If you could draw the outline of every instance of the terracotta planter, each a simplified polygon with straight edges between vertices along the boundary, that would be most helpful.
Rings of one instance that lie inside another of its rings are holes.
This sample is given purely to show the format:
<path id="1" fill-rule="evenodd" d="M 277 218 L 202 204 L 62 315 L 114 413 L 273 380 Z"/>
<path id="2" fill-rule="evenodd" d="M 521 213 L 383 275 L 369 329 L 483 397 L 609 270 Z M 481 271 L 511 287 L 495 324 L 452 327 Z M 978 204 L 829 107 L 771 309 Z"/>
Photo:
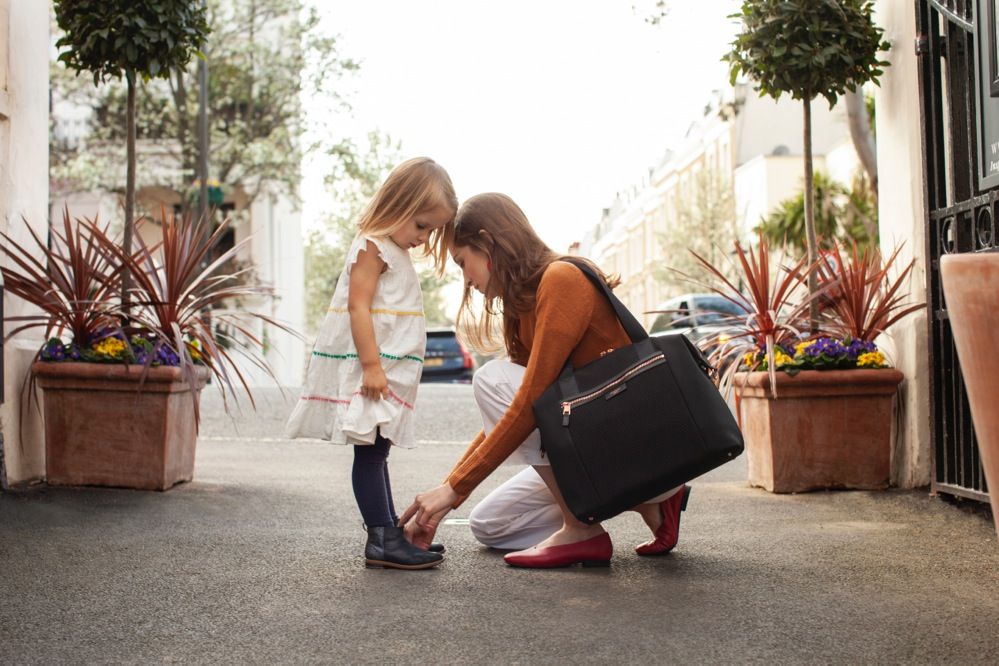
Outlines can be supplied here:
<path id="1" fill-rule="evenodd" d="M 197 434 L 192 397 L 189 385 L 181 380 L 181 369 L 173 367 L 151 367 L 139 391 L 142 366 L 67 362 L 61 363 L 36 362 L 31 368 L 43 393 L 46 449 L 46 475 L 48 484 L 102 486 L 163 490 L 192 478 Z M 195 399 L 200 399 L 200 391 L 208 377 L 208 369 L 198 368 L 201 376 Z"/>
<path id="2" fill-rule="evenodd" d="M 941 275 L 947 311 L 969 399 L 974 425 L 997 531 L 999 527 L 999 308 L 999 253 L 977 253 L 971 254 L 947 255 L 941 258 Z"/>
<path id="3" fill-rule="evenodd" d="M 772 396 L 768 372 L 742 373 L 736 378 L 740 423 L 745 441 L 750 485 L 762 487 L 777 494 L 833 488 L 860 489 L 883 489 L 889 486 L 893 400 L 904 375 L 895 369 L 859 370 L 803 371 L 793 377 L 777 372 L 777 399 Z"/>

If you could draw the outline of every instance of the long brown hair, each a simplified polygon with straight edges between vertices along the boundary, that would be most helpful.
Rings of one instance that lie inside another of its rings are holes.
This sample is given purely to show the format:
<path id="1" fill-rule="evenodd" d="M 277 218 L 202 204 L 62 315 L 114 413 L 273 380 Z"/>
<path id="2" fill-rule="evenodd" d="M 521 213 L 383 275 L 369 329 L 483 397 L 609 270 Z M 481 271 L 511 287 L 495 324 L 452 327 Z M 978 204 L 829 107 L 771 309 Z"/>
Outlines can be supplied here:
<path id="1" fill-rule="evenodd" d="M 541 277 L 550 264 L 566 257 L 556 253 L 541 240 L 518 205 L 509 196 L 499 193 L 484 193 L 472 197 L 463 203 L 456 215 L 452 248 L 470 247 L 487 255 L 491 263 L 490 278 L 485 294 L 483 312 L 478 316 L 471 311 L 472 290 L 467 284 L 457 317 L 458 327 L 477 350 L 488 353 L 497 351 L 500 346 L 496 338 L 496 318 L 502 317 L 503 345 L 513 361 L 522 361 L 528 352 L 518 335 L 518 322 L 521 316 L 533 310 Z M 594 266 L 611 288 L 620 282 L 606 275 Z"/>
<path id="2" fill-rule="evenodd" d="M 392 171 L 364 209 L 359 225 L 360 233 L 380 237 L 390 236 L 417 215 L 442 206 L 453 214 L 457 211 L 458 203 L 454 188 L 448 173 L 432 159 L 425 157 L 417 157 L 402 162 Z M 454 231 L 454 224 L 450 222 L 442 227 L 431 231 L 423 248 L 424 255 L 432 256 L 437 273 L 443 276 Z"/>

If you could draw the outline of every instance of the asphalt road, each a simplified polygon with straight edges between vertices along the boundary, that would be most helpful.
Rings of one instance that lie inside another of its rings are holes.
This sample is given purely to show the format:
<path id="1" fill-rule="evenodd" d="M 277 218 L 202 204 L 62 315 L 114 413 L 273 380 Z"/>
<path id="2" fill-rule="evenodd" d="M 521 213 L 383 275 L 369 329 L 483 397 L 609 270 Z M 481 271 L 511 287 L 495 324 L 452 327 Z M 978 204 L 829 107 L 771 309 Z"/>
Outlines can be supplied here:
<path id="1" fill-rule="evenodd" d="M 986 514 L 951 505 L 922 491 L 832 492 L 779 496 L 746 487 L 743 459 L 696 480 L 677 551 L 663 558 L 639 558 L 630 549 L 648 536 L 636 513 L 607 522 L 616 548 L 610 569 L 519 570 L 506 567 L 499 553 L 478 546 L 461 521 L 482 494 L 516 470 L 501 467 L 438 533 L 449 552 L 440 569 L 417 572 L 364 569 L 362 562 L 363 533 L 349 485 L 350 450 L 315 442 L 282 440 L 279 433 L 290 407 L 273 391 L 258 393 L 259 411 L 226 418 L 214 393 L 206 395 L 195 480 L 165 493 L 39 487 L 0 495 L 0 663 L 491 663 L 915 663 L 996 664 L 999 649 L 999 546 Z M 418 405 L 418 449 L 393 451 L 390 462 L 398 505 L 441 480 L 479 427 L 469 386 L 424 385 Z"/>

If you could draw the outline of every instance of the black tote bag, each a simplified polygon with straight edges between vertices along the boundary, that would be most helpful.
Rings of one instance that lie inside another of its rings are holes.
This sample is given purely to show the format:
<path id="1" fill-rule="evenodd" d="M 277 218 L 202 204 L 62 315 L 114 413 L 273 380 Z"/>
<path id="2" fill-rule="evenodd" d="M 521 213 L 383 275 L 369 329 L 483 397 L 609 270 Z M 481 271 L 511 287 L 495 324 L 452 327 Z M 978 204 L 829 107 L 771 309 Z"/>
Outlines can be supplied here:
<path id="1" fill-rule="evenodd" d="M 708 374 L 711 368 L 698 349 L 683 334 L 651 337 L 588 264 L 573 262 L 609 300 L 632 342 L 576 370 L 568 360 L 558 379 L 532 404 L 543 446 L 568 507 L 580 521 L 589 524 L 605 520 L 696 477 L 738 456 L 744 448 L 741 432 L 729 408 Z"/>

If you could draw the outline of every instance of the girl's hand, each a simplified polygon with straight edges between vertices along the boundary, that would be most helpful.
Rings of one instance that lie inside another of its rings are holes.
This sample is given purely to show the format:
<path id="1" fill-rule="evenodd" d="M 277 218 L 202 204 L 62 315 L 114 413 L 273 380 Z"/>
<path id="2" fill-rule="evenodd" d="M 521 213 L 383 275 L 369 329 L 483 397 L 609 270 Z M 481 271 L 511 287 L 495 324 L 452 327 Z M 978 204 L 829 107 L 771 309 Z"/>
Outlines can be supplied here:
<path id="1" fill-rule="evenodd" d="M 362 397 L 377 400 L 383 398 L 387 399 L 390 395 L 387 378 L 381 365 L 378 363 L 364 368 L 363 373 L 362 385 L 360 391 Z"/>
<path id="2" fill-rule="evenodd" d="M 405 511 L 400 520 L 400 525 L 405 525 L 413 519 L 417 528 L 433 532 L 455 503 L 459 500 L 459 495 L 446 483 L 428 492 L 417 495 L 412 505 Z"/>

